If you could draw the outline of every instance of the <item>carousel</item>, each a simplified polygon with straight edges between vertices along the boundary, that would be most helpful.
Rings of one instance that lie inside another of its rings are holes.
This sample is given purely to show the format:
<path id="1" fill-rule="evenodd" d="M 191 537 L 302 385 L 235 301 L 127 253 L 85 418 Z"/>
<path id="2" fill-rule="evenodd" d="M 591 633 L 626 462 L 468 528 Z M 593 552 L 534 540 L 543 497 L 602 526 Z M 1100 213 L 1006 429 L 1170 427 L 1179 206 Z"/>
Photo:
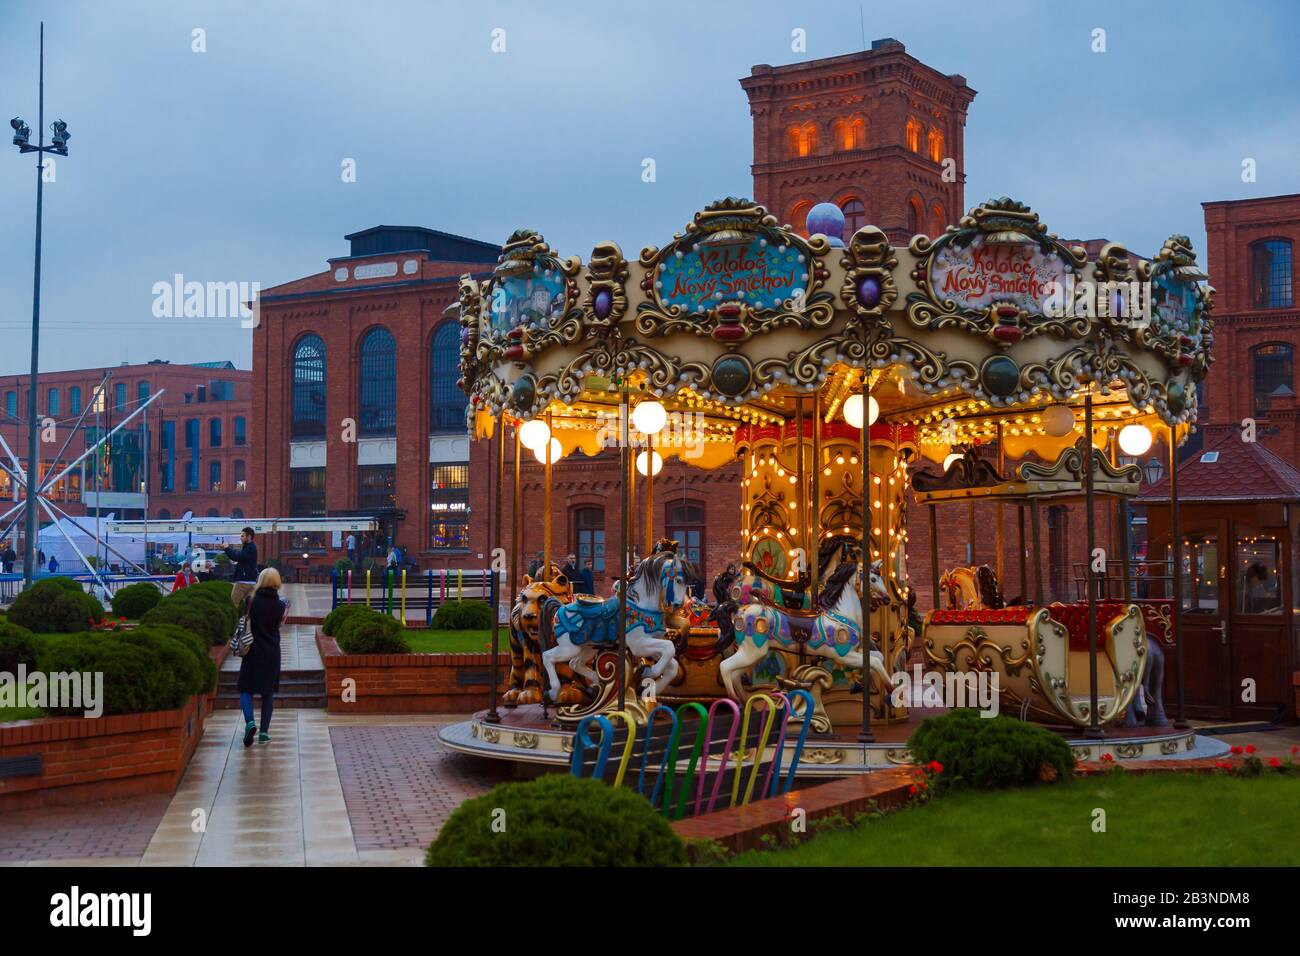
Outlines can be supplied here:
<path id="1" fill-rule="evenodd" d="M 1125 460 L 1163 443 L 1176 489 L 1177 449 L 1196 421 L 1196 387 L 1212 361 L 1212 295 L 1186 236 L 1172 236 L 1150 261 L 1112 242 L 1095 257 L 1058 239 L 1029 207 L 1006 198 L 981 204 L 938 237 L 915 236 L 904 249 L 871 225 L 842 240 L 843 217 L 831 203 L 813 208 L 805 236 L 747 199 L 726 198 L 704 208 L 671 241 L 628 260 L 615 242 L 599 243 L 586 262 L 554 252 L 537 231 L 515 231 L 489 279 L 459 283 L 462 385 L 470 396 L 473 437 L 493 443 L 492 542 L 506 558 L 514 611 L 493 641 L 510 648 L 510 670 L 487 709 L 439 734 L 455 750 L 518 763 L 582 765 L 622 781 L 632 759 L 658 749 L 654 761 L 700 782 L 693 806 L 703 810 L 707 770 L 733 769 L 711 796 L 744 801 L 764 769 L 758 793 L 777 792 L 784 776 L 838 776 L 910 761 L 905 743 L 919 720 L 969 690 L 971 705 L 1046 724 L 1066 736 L 1080 759 L 1203 756 L 1220 750 L 1182 721 L 1177 578 L 1167 598 L 1135 598 L 1126 559 L 1118 595 L 1099 592 L 1106 558 L 1090 561 L 1085 594 L 1073 603 L 1045 603 L 1040 546 L 1040 507 L 1075 500 L 1087 514 L 1086 555 L 1098 556 L 1096 518 L 1112 500 L 1120 525 L 1143 472 Z M 549 493 L 552 466 L 564 457 L 610 451 L 621 463 L 621 574 L 607 597 L 581 597 L 552 563 Z M 652 538 L 653 477 L 670 456 L 702 469 L 739 467 L 741 523 L 733 570 L 717 578 L 705 600 L 690 594 L 695 574 L 678 542 Z M 519 467 L 521 449 L 543 464 L 548 491 L 544 560 L 534 579 L 521 573 Z M 1006 541 L 997 521 L 997 566 L 940 568 L 941 541 L 976 535 L 975 508 L 1018 515 L 1016 541 Z M 929 515 L 929 610 L 920 615 L 909 575 L 909 510 Z M 1023 594 L 1007 599 L 1000 590 L 1005 554 L 1018 561 Z M 506 516 L 506 444 L 515 444 L 512 514 Z M 1166 717 L 1163 685 L 1167 670 L 1178 704 Z M 903 685 L 921 675 L 938 698 Z"/>

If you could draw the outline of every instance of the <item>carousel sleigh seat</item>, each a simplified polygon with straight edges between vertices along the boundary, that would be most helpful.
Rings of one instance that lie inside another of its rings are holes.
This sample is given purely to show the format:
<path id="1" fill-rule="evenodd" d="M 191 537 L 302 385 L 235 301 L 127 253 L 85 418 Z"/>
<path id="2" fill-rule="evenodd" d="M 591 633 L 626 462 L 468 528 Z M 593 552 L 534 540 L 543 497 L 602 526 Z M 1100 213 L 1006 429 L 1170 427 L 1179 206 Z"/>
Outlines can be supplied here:
<path id="1" fill-rule="evenodd" d="M 1002 696 L 1001 706 L 1009 713 L 1023 713 L 1039 721 L 1087 726 L 1090 722 L 1090 673 L 1086 602 L 1075 604 L 1055 604 L 1043 608 L 1015 607 L 998 610 L 942 610 L 929 612 L 923 625 L 923 643 L 929 664 L 957 672 L 997 672 Z M 1098 722 L 1104 725 L 1121 717 L 1139 688 L 1146 653 L 1145 624 L 1138 606 L 1111 602 L 1098 608 Z"/>

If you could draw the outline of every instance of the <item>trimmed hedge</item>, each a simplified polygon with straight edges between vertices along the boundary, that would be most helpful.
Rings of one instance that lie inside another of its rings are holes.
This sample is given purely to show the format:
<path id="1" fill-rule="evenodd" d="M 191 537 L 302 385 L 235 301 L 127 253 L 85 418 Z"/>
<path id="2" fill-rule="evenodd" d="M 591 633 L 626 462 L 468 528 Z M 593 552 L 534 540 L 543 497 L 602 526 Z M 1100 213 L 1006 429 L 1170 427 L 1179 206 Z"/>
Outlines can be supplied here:
<path id="1" fill-rule="evenodd" d="M 937 760 L 944 768 L 934 782 L 939 790 L 964 787 L 991 789 L 1054 781 L 1072 775 L 1075 761 L 1070 748 L 1060 736 L 1040 726 L 1001 715 L 981 718 L 979 710 L 962 708 L 934 718 L 926 718 L 909 739 L 908 745 L 915 761 L 922 765 Z"/>
<path id="2" fill-rule="evenodd" d="M 483 630 L 492 627 L 490 606 L 483 600 L 468 600 L 450 601 L 440 606 L 433 616 L 430 627 L 435 630 Z"/>
<path id="3" fill-rule="evenodd" d="M 485 795 L 464 802 L 453 813 L 426 852 L 425 865 L 444 867 L 485 866 L 585 866 L 677 866 L 686 864 L 685 845 L 645 798 L 629 789 L 613 787 L 596 780 L 575 778 L 568 774 L 550 774 L 529 782 L 500 784 Z"/>
<path id="4" fill-rule="evenodd" d="M 92 633 L 79 634 L 51 645 L 41 659 L 41 668 L 48 672 L 103 673 L 103 711 L 105 715 L 171 710 L 180 706 L 193 694 L 210 692 L 215 686 L 216 670 L 206 650 L 195 636 L 175 628 L 143 627 L 114 634 Z M 85 709 L 65 709 L 49 711 L 56 714 L 79 715 Z"/>
<path id="5" fill-rule="evenodd" d="M 363 609 L 364 613 L 352 614 L 346 618 L 334 636 L 342 652 L 349 654 L 411 653 L 411 649 L 401 626 L 395 619 L 370 609 Z"/>
<path id="6" fill-rule="evenodd" d="M 112 608 L 115 615 L 135 620 L 141 617 L 159 603 L 163 597 L 162 593 L 153 583 L 142 581 L 121 588 L 112 595 Z"/>
<path id="7" fill-rule="evenodd" d="M 29 673 L 38 667 L 40 658 L 46 647 L 46 641 L 25 628 L 15 624 L 4 618 L 0 618 L 0 672 L 16 674 L 19 664 L 24 665 Z"/>
<path id="8" fill-rule="evenodd" d="M 364 605 L 358 604 L 341 604 L 326 615 L 322 624 L 322 632 L 329 636 L 336 636 L 345 621 L 357 613 L 372 611 Z"/>
<path id="9" fill-rule="evenodd" d="M 104 609 L 98 600 L 84 591 L 80 583 L 65 577 L 44 578 L 15 597 L 8 614 L 10 622 L 37 633 L 71 633 L 85 630 L 90 625 L 104 620 Z"/>
<path id="10" fill-rule="evenodd" d="M 231 586 L 228 582 L 210 581 L 190 586 L 166 596 L 140 619 L 142 625 L 164 624 L 177 626 L 193 632 L 201 637 L 211 646 L 217 646 L 229 640 L 238 620 L 239 613 L 230 600 Z"/>

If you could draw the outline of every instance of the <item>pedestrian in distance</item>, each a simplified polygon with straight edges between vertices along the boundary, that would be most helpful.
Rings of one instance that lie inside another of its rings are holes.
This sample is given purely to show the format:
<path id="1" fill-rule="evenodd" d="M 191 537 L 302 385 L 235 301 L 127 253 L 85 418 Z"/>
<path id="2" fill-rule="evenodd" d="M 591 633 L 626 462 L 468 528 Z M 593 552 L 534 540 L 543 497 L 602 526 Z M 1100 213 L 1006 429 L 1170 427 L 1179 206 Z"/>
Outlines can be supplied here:
<path id="1" fill-rule="evenodd" d="M 266 568 L 258 576 L 249 606 L 249 626 L 253 639 L 251 647 L 241 660 L 237 686 L 242 711 L 246 722 L 243 742 L 245 747 L 251 747 L 255 734 L 259 743 L 269 742 L 269 728 L 274 708 L 274 696 L 278 691 L 281 673 L 281 627 L 289 604 L 280 598 L 281 578 L 275 568 Z M 253 698 L 255 694 L 261 697 L 260 723 L 253 721 Z"/>

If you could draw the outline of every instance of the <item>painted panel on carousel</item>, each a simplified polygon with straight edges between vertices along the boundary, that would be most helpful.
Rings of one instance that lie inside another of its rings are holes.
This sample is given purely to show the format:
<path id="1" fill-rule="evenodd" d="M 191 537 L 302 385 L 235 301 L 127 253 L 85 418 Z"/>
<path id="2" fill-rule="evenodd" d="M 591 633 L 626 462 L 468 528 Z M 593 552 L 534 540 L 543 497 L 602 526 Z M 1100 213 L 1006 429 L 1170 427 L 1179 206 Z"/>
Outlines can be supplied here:
<path id="1" fill-rule="evenodd" d="M 985 203 L 934 240 L 922 235 L 914 238 L 909 249 L 919 258 L 913 275 L 919 290 L 908 296 L 907 316 L 916 327 L 938 330 L 950 327 L 985 336 L 1004 349 L 1030 336 L 1047 333 L 1076 338 L 1088 335 L 1092 320 L 1082 316 L 1045 314 L 1046 302 L 1070 284 L 1087 260 L 1084 249 L 1064 246 L 1026 205 L 1006 198 Z"/>
<path id="2" fill-rule="evenodd" d="M 665 248 L 646 247 L 639 259 L 646 272 L 641 286 L 648 298 L 638 306 L 636 329 L 646 335 L 685 331 L 709 336 L 722 343 L 737 343 L 785 324 L 805 329 L 825 328 L 834 316 L 833 295 L 822 288 L 829 274 L 821 259 L 831 247 L 825 235 L 806 239 L 778 225 L 776 219 L 750 199 L 727 198 L 708 205 Z"/>
<path id="3" fill-rule="evenodd" d="M 576 306 L 577 296 L 576 280 L 581 264 L 576 256 L 564 261 L 553 253 L 541 235 L 532 230 L 521 229 L 513 233 L 505 246 L 491 277 L 482 290 L 485 301 L 485 335 L 499 358 L 522 365 L 548 346 L 571 343 L 582 335 L 582 310 Z"/>

